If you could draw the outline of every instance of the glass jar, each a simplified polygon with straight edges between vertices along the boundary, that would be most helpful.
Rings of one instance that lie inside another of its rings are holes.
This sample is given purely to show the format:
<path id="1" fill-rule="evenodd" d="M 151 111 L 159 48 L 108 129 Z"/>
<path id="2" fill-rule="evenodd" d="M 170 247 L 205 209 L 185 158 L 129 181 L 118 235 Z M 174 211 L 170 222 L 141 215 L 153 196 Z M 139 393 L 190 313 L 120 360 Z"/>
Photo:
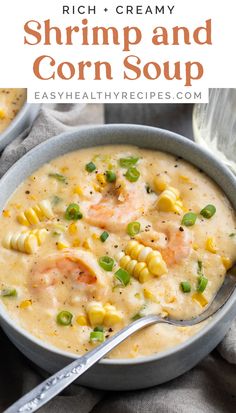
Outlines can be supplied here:
<path id="1" fill-rule="evenodd" d="M 228 166 L 236 173 L 236 89 L 217 89 L 209 89 L 209 103 L 205 104 L 196 104 L 193 111 L 193 129 L 195 141 L 209 150 Z"/>

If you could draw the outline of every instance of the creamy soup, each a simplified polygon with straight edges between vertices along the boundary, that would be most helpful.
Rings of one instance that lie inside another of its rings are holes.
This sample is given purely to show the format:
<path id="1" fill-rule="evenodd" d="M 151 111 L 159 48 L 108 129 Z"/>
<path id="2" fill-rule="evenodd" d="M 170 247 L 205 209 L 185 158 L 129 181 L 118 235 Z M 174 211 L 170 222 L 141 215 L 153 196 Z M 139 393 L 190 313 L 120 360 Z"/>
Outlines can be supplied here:
<path id="1" fill-rule="evenodd" d="M 26 100 L 27 90 L 25 89 L 8 89 L 0 88 L 0 133 L 3 132 L 15 117 L 19 111 L 22 107 Z"/>
<path id="2" fill-rule="evenodd" d="M 1 299 L 13 319 L 36 337 L 61 349 L 81 355 L 106 339 L 133 320 L 148 314 L 158 314 L 183 319 L 189 319 L 203 312 L 223 283 L 226 272 L 233 264 L 236 258 L 236 221 L 233 209 L 222 191 L 203 173 L 183 160 L 164 153 L 123 146 L 108 146 L 85 149 L 73 152 L 47 163 L 26 180 L 15 192 L 3 210 L 1 218 L 0 283 Z M 202 326 L 184 328 L 165 325 L 154 325 L 136 334 L 110 353 L 109 358 L 129 358 L 153 354 L 183 342 L 198 331 Z"/>

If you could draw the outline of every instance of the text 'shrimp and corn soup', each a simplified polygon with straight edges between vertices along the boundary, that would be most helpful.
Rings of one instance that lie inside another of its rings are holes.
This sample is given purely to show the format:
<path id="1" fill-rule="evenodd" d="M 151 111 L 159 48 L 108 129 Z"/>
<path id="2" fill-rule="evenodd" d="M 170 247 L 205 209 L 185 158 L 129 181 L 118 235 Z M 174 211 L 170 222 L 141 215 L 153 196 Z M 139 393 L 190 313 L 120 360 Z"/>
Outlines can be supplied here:
<path id="1" fill-rule="evenodd" d="M 223 282 L 226 272 L 236 260 L 236 220 L 234 211 L 222 191 L 203 173 L 183 160 L 164 153 L 123 146 L 107 146 L 81 150 L 67 154 L 46 164 L 25 181 L 16 191 L 5 206 L 1 217 L 0 288 L 2 300 L 12 318 L 37 337 L 61 349 L 80 354 L 89 350 L 135 319 L 148 314 L 158 314 L 187 320 L 202 312 L 212 300 Z M 183 342 L 202 327 L 176 327 L 158 324 L 141 331 L 127 340 L 110 354 L 111 358 L 129 358 L 152 354 Z"/>

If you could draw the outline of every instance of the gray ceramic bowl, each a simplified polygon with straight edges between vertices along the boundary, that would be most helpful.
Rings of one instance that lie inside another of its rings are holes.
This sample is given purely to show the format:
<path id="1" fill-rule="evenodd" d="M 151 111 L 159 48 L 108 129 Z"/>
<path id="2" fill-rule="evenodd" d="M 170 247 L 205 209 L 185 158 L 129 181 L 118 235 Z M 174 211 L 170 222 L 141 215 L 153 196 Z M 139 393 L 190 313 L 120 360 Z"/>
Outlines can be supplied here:
<path id="1" fill-rule="evenodd" d="M 168 152 L 177 156 L 181 156 L 207 173 L 224 191 L 236 210 L 236 180 L 230 171 L 209 154 L 192 142 L 174 133 L 150 127 L 129 125 L 111 125 L 82 129 L 55 137 L 41 144 L 28 153 L 9 170 L 0 182 L 0 208 L 2 208 L 10 196 L 22 181 L 36 169 L 46 162 L 58 156 L 77 149 L 99 145 L 112 144 L 131 144 L 146 148 Z M 171 349 L 154 355 L 137 359 L 103 360 L 96 365 L 80 378 L 79 383 L 95 388 L 113 390 L 124 390 L 145 388 L 165 382 L 178 376 L 190 369 L 208 354 L 222 339 L 236 314 L 236 290 L 226 304 L 202 330 L 182 344 Z M 64 366 L 74 358 L 73 354 L 61 351 L 37 339 L 17 325 L 8 315 L 3 306 L 0 302 L 0 319 L 2 327 L 10 339 L 18 348 L 27 357 L 39 366 L 51 373 L 56 371 Z"/>
<path id="2" fill-rule="evenodd" d="M 0 134 L 0 151 L 3 149 L 11 142 L 21 133 L 25 130 L 32 125 L 39 112 L 41 104 L 30 104 L 26 102 L 22 107 L 16 116 L 6 129 L 1 133 Z"/>

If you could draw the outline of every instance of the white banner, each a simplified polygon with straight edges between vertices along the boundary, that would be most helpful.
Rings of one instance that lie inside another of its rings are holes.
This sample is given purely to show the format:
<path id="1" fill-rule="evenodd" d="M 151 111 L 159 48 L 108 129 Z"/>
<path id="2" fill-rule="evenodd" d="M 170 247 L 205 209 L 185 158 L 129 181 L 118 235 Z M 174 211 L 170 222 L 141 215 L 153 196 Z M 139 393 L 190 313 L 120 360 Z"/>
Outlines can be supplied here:
<path id="1" fill-rule="evenodd" d="M 207 101 L 207 89 L 211 87 L 236 87 L 236 64 L 235 53 L 236 27 L 235 23 L 236 7 L 236 0 L 226 0 L 222 3 L 214 0 L 185 0 L 139 1 L 117 0 L 101 1 L 83 0 L 82 4 L 69 0 L 43 0 L 39 1 L 25 0 L 18 1 L 8 0 L 1 9 L 0 20 L 1 63 L 0 68 L 1 87 L 25 87 L 29 89 L 28 100 L 32 102 L 149 102 L 153 103 L 166 101 L 170 103 Z"/>

